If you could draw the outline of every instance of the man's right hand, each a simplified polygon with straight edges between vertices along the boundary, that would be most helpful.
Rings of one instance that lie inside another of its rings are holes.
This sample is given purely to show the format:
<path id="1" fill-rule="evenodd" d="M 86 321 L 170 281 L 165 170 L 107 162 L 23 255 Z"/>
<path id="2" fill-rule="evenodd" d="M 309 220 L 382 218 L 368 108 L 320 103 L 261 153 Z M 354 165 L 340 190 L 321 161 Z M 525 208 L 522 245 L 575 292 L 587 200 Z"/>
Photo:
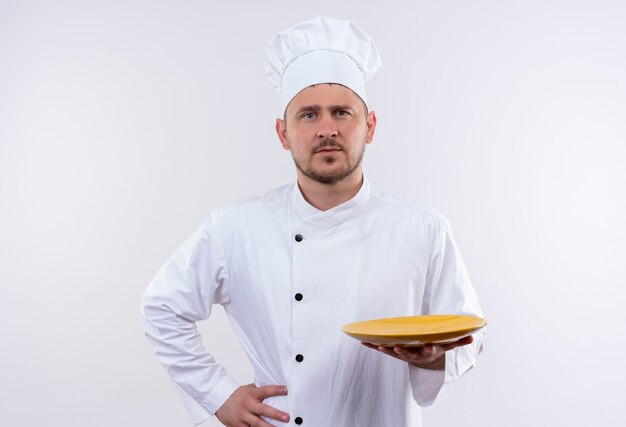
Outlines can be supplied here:
<path id="1" fill-rule="evenodd" d="M 262 403 L 264 399 L 274 396 L 282 396 L 287 395 L 287 390 L 286 386 L 276 385 L 270 385 L 258 387 L 254 384 L 249 384 L 244 386 L 240 386 L 226 401 L 218 410 L 215 414 L 221 423 L 229 427 L 242 427 L 246 426 L 257 427 L 272 427 L 272 425 L 264 421 L 261 417 L 262 416 L 284 422 L 289 422 L 289 415 L 277 409 Z"/>

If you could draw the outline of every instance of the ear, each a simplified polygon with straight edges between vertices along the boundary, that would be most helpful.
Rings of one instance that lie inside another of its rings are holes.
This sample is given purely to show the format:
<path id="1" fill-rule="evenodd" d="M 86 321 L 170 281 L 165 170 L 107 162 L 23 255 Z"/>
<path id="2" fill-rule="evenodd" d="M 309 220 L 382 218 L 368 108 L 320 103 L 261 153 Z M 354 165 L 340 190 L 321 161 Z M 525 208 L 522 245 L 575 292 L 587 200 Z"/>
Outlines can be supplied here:
<path id="1" fill-rule="evenodd" d="M 367 132 L 366 142 L 367 144 L 371 144 L 373 140 L 375 132 L 376 126 L 377 121 L 376 116 L 374 111 L 370 111 L 372 112 L 369 112 L 367 118 L 366 123 L 368 131 Z"/>
<path id="2" fill-rule="evenodd" d="M 285 150 L 289 150 L 289 147 L 287 139 L 287 133 L 286 124 L 285 120 L 284 120 L 277 118 L 276 121 L 276 132 L 280 140 L 282 146 Z"/>

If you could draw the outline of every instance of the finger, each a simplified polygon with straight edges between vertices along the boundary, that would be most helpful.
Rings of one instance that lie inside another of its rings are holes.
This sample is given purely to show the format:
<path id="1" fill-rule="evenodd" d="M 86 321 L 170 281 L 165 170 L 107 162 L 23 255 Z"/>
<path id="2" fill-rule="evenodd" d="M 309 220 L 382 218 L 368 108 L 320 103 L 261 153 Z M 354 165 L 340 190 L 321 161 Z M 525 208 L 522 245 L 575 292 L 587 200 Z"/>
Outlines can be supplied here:
<path id="1" fill-rule="evenodd" d="M 256 397 L 263 400 L 269 397 L 276 396 L 280 396 L 287 395 L 288 393 L 287 387 L 283 385 L 268 385 L 262 386 L 257 388 L 256 393 Z"/>
<path id="2" fill-rule="evenodd" d="M 403 359 L 413 359 L 417 358 L 430 357 L 430 349 L 425 349 L 425 347 L 414 347 L 410 348 L 406 347 L 394 347 L 393 349 L 394 353 Z"/>
<path id="3" fill-rule="evenodd" d="M 361 344 L 369 348 L 377 350 L 378 348 L 379 347 L 375 345 L 370 343 L 365 342 L 361 342 Z"/>
<path id="4" fill-rule="evenodd" d="M 408 362 L 413 362 L 422 360 L 425 358 L 422 354 L 422 348 L 413 348 L 397 347 L 393 348 L 394 353 L 398 359 Z"/>
<path id="5" fill-rule="evenodd" d="M 395 352 L 393 347 L 378 346 L 377 349 L 378 350 L 383 353 L 395 358 L 402 360 L 403 360 L 402 357 L 401 357 Z"/>
<path id="6" fill-rule="evenodd" d="M 393 352 L 399 356 L 403 357 L 410 356 L 414 355 L 419 353 L 420 349 L 418 348 L 401 347 L 395 346 L 397 347 L 393 347 Z"/>
<path id="7" fill-rule="evenodd" d="M 426 353 L 430 352 L 433 345 L 428 343 L 427 345 L 423 345 L 419 347 L 402 347 L 396 346 L 391 349 L 398 355 L 402 354 L 407 355 L 422 355 L 425 351 Z"/>
<path id="8" fill-rule="evenodd" d="M 259 415 L 276 420 L 284 422 L 289 422 L 289 414 L 288 414 L 273 407 L 265 404 L 260 403 L 255 412 Z"/>
<path id="9" fill-rule="evenodd" d="M 242 417 L 242 422 L 243 420 L 244 425 L 252 427 L 274 427 L 259 416 L 250 412 L 246 412 Z"/>
<path id="10" fill-rule="evenodd" d="M 437 352 L 437 348 L 434 345 L 430 344 L 421 348 L 419 353 L 422 357 L 426 358 L 430 358 L 434 356 Z"/>
<path id="11" fill-rule="evenodd" d="M 414 363 L 414 362 L 425 361 L 429 360 L 438 353 L 438 349 L 433 347 L 432 345 L 427 345 L 429 346 L 407 348 L 401 347 L 394 347 L 393 351 L 396 356 L 402 360 Z M 444 350 L 439 350 L 442 352 Z"/>
<path id="12" fill-rule="evenodd" d="M 365 342 L 361 342 L 361 344 L 369 348 L 394 356 L 392 349 L 393 348 L 382 346 L 381 346 Z"/>

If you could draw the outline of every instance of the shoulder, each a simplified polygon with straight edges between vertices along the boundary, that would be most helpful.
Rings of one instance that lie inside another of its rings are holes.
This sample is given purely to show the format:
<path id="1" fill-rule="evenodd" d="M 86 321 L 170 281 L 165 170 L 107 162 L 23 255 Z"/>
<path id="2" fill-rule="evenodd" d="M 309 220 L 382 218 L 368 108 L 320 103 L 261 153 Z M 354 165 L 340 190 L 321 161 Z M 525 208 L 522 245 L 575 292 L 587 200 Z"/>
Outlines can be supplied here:
<path id="1" fill-rule="evenodd" d="M 371 185 L 369 205 L 374 212 L 396 221 L 408 222 L 423 226 L 433 227 L 438 229 L 449 228 L 449 223 L 447 219 L 439 210 L 406 197 L 401 197 L 385 191 Z"/>
<path id="2" fill-rule="evenodd" d="M 260 219 L 268 215 L 275 214 L 284 210 L 285 205 L 289 202 L 289 198 L 293 188 L 293 184 L 287 184 L 269 191 L 262 195 L 258 196 L 250 197 L 231 202 L 214 209 L 204 218 L 203 225 L 204 228 L 214 228 L 215 226 L 225 222 L 237 222 L 241 220 L 248 221 L 256 219 Z"/>

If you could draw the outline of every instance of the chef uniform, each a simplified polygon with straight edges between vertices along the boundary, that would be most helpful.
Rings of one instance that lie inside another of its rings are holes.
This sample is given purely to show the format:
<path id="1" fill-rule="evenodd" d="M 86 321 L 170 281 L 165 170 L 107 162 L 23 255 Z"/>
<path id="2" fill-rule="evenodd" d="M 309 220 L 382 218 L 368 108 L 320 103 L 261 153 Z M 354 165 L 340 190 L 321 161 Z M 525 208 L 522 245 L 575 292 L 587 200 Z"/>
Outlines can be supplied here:
<path id="1" fill-rule="evenodd" d="M 239 385 L 203 346 L 194 322 L 208 318 L 215 303 L 223 305 L 235 333 L 254 368 L 256 386 L 286 384 L 290 394 L 266 399 L 264 403 L 291 414 L 289 423 L 266 420 L 275 426 L 300 425 L 320 427 L 339 426 L 421 426 L 420 407 L 432 404 L 445 382 L 455 379 L 472 367 L 483 346 L 483 331 L 474 335 L 474 343 L 446 352 L 445 371 L 422 369 L 365 347 L 339 330 L 346 323 L 377 318 L 439 313 L 482 316 L 480 307 L 446 219 L 436 211 L 380 192 L 365 177 L 357 194 L 345 203 L 323 212 L 306 202 L 296 182 L 259 196 L 215 209 L 159 271 L 144 294 L 141 309 L 147 335 L 159 359 L 173 379 L 195 424 L 200 423 L 217 411 Z M 293 75 L 281 91 L 285 108 L 298 86 L 324 82 L 342 83 L 364 98 L 363 87 L 343 78 L 356 68 L 361 77 L 380 62 L 374 44 L 358 27 L 347 21 L 317 18 L 278 34 L 268 46 L 270 62 L 280 56 L 287 66 L 272 64 L 281 75 L 296 61 L 306 77 L 299 85 Z M 306 62 L 309 53 L 314 53 L 314 64 L 336 64 L 337 55 L 345 56 L 354 66 L 341 59 L 337 74 L 316 79 Z M 334 43 L 331 50 L 323 50 L 329 40 Z M 342 55 L 340 48 L 353 54 Z"/>

